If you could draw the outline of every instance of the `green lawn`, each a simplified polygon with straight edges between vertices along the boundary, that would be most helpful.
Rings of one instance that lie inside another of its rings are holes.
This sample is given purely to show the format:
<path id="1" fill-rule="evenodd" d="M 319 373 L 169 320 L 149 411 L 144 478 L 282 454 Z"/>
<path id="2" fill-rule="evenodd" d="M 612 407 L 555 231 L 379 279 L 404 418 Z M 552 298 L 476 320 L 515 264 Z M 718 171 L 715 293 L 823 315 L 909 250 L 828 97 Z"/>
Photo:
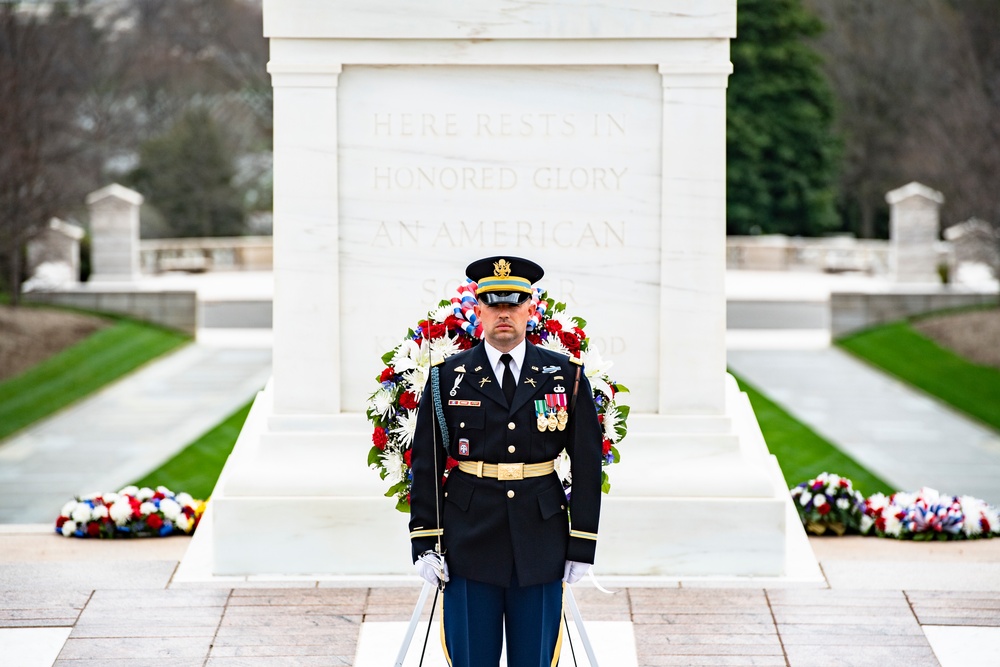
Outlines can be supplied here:
<path id="1" fill-rule="evenodd" d="M 252 400 L 179 452 L 172 458 L 134 483 L 140 487 L 147 486 L 151 488 L 161 485 L 166 486 L 176 493 L 183 491 L 198 499 L 207 499 L 212 492 L 224 465 L 236 442 L 237 438 L 252 405 Z"/>
<path id="2" fill-rule="evenodd" d="M 0 384 L 0 440 L 86 396 L 153 359 L 189 341 L 190 337 L 179 332 L 122 318 L 113 318 L 115 322 L 113 326 L 101 330 L 19 375 Z"/>
<path id="3" fill-rule="evenodd" d="M 769 450 L 777 459 L 789 488 L 808 480 L 823 472 L 835 473 L 852 480 L 856 489 L 866 496 L 879 492 L 890 494 L 896 491 L 883 480 L 825 439 L 797 420 L 760 392 L 737 376 L 737 380 L 742 390 L 748 394 Z"/>
<path id="4" fill-rule="evenodd" d="M 1000 431 L 1000 370 L 974 364 L 946 349 L 916 331 L 906 322 L 898 322 L 867 330 L 841 339 L 837 345 L 866 361 Z"/>

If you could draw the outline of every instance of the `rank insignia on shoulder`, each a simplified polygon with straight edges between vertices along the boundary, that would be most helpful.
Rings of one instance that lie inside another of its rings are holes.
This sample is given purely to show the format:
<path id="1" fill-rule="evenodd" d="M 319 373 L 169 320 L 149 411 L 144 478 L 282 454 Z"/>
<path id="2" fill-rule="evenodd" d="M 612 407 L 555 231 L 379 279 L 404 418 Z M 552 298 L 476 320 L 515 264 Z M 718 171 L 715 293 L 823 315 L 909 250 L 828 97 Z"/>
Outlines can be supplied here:
<path id="1" fill-rule="evenodd" d="M 583 360 L 574 356 L 571 356 L 568 358 L 571 363 L 581 366 L 583 365 Z"/>
<path id="2" fill-rule="evenodd" d="M 545 366 L 542 370 L 542 372 L 546 374 L 550 374 L 558 372 L 560 370 L 560 366 Z"/>

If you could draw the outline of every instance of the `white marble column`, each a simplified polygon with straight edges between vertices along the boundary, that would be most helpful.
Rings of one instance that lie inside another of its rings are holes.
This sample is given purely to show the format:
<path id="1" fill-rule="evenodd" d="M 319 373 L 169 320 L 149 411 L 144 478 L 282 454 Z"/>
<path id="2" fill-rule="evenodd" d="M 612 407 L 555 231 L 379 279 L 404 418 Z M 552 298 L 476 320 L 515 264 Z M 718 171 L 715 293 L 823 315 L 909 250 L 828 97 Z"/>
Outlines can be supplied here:
<path id="1" fill-rule="evenodd" d="M 723 415 L 725 408 L 725 323 L 726 144 L 726 86 L 733 66 L 728 62 L 695 66 L 685 63 L 659 65 L 663 86 L 662 176 L 663 180 L 661 262 L 659 415 Z"/>
<path id="2" fill-rule="evenodd" d="M 330 415 L 340 413 L 339 321 L 338 182 L 337 83 L 341 69 L 340 64 L 317 65 L 285 71 L 270 66 L 274 90 L 274 268 L 275 279 L 273 324 L 274 410 L 276 415 Z"/>

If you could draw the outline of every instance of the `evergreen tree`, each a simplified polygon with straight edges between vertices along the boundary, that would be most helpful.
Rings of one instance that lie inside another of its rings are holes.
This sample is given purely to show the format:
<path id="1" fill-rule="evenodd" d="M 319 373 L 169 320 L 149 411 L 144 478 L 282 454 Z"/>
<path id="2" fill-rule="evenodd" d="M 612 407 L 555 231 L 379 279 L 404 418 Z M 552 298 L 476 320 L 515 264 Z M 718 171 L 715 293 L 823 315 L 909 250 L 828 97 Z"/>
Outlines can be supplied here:
<path id="1" fill-rule="evenodd" d="M 731 57 L 734 67 L 727 95 L 727 140 L 728 234 L 757 232 L 812 236 L 834 229 L 839 224 L 834 208 L 838 141 L 832 132 L 833 98 L 821 70 L 820 58 L 804 40 L 820 33 L 823 25 L 803 7 L 800 0 L 741 0 L 738 7 L 737 38 L 732 44 Z"/>
<path id="2" fill-rule="evenodd" d="M 173 237 L 235 236 L 245 231 L 245 214 L 237 188 L 233 185 L 234 165 L 221 133 L 209 113 L 202 109 L 193 109 L 183 114 L 167 134 L 144 142 L 140 149 L 140 165 L 130 176 L 129 181 L 163 217 Z"/>

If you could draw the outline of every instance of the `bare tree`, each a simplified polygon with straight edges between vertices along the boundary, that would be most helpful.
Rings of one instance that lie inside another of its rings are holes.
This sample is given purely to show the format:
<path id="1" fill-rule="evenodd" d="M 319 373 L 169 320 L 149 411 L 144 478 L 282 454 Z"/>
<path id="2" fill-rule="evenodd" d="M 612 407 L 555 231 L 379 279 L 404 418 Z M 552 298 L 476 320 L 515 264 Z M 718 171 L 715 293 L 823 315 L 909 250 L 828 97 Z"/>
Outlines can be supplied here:
<path id="1" fill-rule="evenodd" d="M 6 270 L 6 282 L 14 306 L 19 302 L 24 247 L 52 217 L 79 202 L 83 193 L 71 186 L 79 181 L 73 177 L 84 159 L 90 133 L 79 112 L 79 102 L 88 84 L 87 63 L 92 61 L 90 49 L 95 42 L 90 19 L 77 12 L 59 5 L 47 16 L 35 11 L 25 11 L 16 4 L 0 4 L 0 190 L 0 245 Z"/>

